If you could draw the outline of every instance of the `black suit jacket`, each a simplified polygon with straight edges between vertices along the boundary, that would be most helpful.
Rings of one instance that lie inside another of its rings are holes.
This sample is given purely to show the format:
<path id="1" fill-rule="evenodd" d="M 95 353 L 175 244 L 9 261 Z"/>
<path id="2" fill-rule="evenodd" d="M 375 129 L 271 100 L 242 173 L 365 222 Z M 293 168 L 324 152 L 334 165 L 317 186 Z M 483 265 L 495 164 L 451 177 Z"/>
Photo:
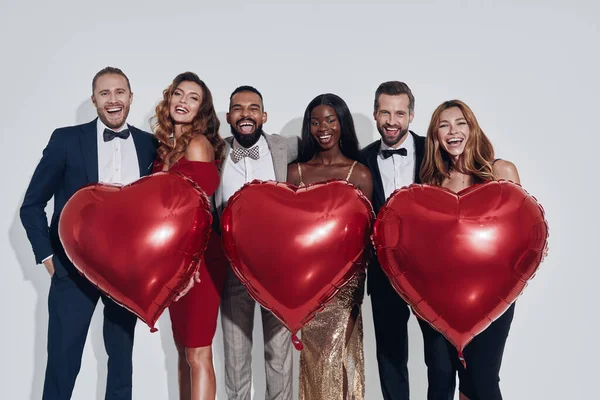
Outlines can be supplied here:
<path id="1" fill-rule="evenodd" d="M 58 222 L 64 205 L 75 192 L 84 186 L 98 182 L 97 118 L 89 123 L 55 130 L 43 152 L 42 157 L 32 177 L 20 210 L 21 220 L 33 249 L 37 264 L 52 254 L 56 276 L 60 278 L 75 270 L 66 256 L 58 235 Z M 137 151 L 140 176 L 149 175 L 156 154 L 157 142 L 153 135 L 128 125 Z M 54 210 L 50 225 L 48 225 L 45 209 L 48 202 L 54 196 Z"/>
<path id="2" fill-rule="evenodd" d="M 371 172 L 373 179 L 373 189 L 372 204 L 375 212 L 377 215 L 387 199 L 386 199 L 377 159 L 380 152 L 381 140 L 377 140 L 361 150 L 360 157 L 360 162 L 366 165 Z M 378 285 L 384 284 L 389 285 L 389 282 L 383 273 L 377 259 L 374 251 L 368 270 L 367 289 L 368 294 L 377 289 Z M 413 138 L 415 149 L 415 170 L 414 183 L 420 183 L 420 168 L 423 161 L 425 149 L 425 138 L 409 131 Z"/>

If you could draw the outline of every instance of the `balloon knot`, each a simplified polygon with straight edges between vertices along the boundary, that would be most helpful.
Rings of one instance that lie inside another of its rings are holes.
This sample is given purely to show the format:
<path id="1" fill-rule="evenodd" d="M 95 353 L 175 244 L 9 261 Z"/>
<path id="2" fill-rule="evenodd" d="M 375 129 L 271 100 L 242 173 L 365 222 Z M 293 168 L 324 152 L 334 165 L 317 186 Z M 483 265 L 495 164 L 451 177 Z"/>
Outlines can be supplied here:
<path id="1" fill-rule="evenodd" d="M 158 330 L 157 328 L 153 327 L 151 327 L 150 332 L 153 333 L 157 332 Z"/>

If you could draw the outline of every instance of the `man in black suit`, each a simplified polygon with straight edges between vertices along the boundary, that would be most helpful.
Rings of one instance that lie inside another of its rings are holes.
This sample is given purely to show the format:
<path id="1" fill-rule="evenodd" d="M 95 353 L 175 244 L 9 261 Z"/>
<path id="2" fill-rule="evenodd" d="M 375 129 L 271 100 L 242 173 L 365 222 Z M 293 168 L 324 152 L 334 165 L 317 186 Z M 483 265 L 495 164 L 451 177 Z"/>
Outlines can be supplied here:
<path id="1" fill-rule="evenodd" d="M 103 331 L 105 346 L 108 355 L 107 400 L 123 400 L 132 398 L 132 360 L 133 338 L 137 317 L 108 298 L 78 273 L 66 256 L 58 236 L 58 223 L 63 206 L 75 192 L 84 186 L 98 182 L 127 184 L 149 173 L 156 154 L 156 142 L 153 135 L 125 124 L 133 98 L 128 78 L 119 68 L 107 67 L 97 73 L 92 82 L 92 99 L 99 117 L 87 124 L 57 129 L 53 133 L 29 184 L 20 213 L 21 220 L 34 251 L 36 262 L 44 264 L 51 278 L 48 302 L 49 317 L 48 336 L 48 356 L 43 394 L 43 400 L 70 399 L 81 364 L 81 359 L 90 322 L 98 300 L 101 297 L 105 307 Z M 45 211 L 47 203 L 54 196 L 54 211 L 49 227 Z"/>
<path id="2" fill-rule="evenodd" d="M 368 166 L 373 176 L 373 206 L 376 214 L 394 190 L 415 183 L 420 183 L 419 174 L 425 150 L 425 138 L 409 130 L 409 126 L 414 117 L 414 97 L 409 87 L 404 82 L 393 81 L 382 83 L 376 91 L 374 105 L 374 116 L 381 139 L 374 142 L 361 151 L 361 162 Z M 408 305 L 395 291 L 374 256 L 368 268 L 367 290 L 371 297 L 375 331 L 379 372 L 384 400 L 409 400 L 408 361 L 408 337 L 407 324 L 410 314 Z M 444 337 L 425 322 L 418 319 L 424 337 L 425 359 L 428 369 L 428 400 L 452 400 L 455 387 L 455 380 L 449 353 Z"/>

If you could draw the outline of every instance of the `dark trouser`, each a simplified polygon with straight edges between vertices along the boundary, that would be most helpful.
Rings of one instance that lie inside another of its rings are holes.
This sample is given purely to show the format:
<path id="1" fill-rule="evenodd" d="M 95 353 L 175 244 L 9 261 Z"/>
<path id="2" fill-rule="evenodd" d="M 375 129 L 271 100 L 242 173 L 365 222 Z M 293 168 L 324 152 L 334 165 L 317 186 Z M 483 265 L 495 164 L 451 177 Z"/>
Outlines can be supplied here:
<path id="1" fill-rule="evenodd" d="M 384 400 L 409 400 L 408 359 L 408 337 L 407 322 L 410 316 L 410 310 L 407 304 L 394 290 L 387 277 L 378 265 L 372 263 L 369 267 L 369 289 L 372 303 L 380 381 Z M 455 389 L 455 372 L 445 338 L 425 322 L 419 320 L 424 340 L 425 361 L 428 369 L 428 400 L 452 400 Z"/>
<path id="2" fill-rule="evenodd" d="M 466 370 L 458 360 L 456 349 L 448 343 L 452 357 L 460 378 L 459 390 L 471 400 L 502 400 L 499 384 L 499 373 L 501 366 L 504 349 L 514 314 L 514 303 L 502 316 L 495 321 L 484 331 L 478 335 L 465 347 L 464 354 L 466 365 Z"/>
<path id="3" fill-rule="evenodd" d="M 100 296 L 105 306 L 103 332 L 105 346 L 108 356 L 108 372 L 106 394 L 106 400 L 130 400 L 132 396 L 132 355 L 134 330 L 137 317 L 102 294 L 83 277 L 76 273 L 59 278 L 54 276 L 51 281 L 48 303 L 49 315 L 48 340 L 48 356 L 42 400 L 65 400 L 70 399 L 81 364 L 82 355 L 91 319 Z"/>

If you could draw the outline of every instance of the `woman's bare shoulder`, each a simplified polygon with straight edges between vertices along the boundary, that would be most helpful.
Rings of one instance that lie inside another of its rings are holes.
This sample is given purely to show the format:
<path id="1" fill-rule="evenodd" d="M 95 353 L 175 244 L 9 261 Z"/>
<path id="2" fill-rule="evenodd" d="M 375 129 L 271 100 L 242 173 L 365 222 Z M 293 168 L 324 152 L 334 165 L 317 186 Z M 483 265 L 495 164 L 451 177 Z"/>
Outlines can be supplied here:
<path id="1" fill-rule="evenodd" d="M 185 155 L 188 160 L 193 161 L 202 161 L 207 162 L 214 161 L 214 150 L 209 140 L 203 135 L 198 135 L 190 140 L 186 149 Z"/>
<path id="2" fill-rule="evenodd" d="M 493 169 L 497 179 L 511 180 L 516 183 L 520 183 L 519 175 L 516 166 L 511 162 L 506 160 L 498 159 L 493 164 Z"/>

